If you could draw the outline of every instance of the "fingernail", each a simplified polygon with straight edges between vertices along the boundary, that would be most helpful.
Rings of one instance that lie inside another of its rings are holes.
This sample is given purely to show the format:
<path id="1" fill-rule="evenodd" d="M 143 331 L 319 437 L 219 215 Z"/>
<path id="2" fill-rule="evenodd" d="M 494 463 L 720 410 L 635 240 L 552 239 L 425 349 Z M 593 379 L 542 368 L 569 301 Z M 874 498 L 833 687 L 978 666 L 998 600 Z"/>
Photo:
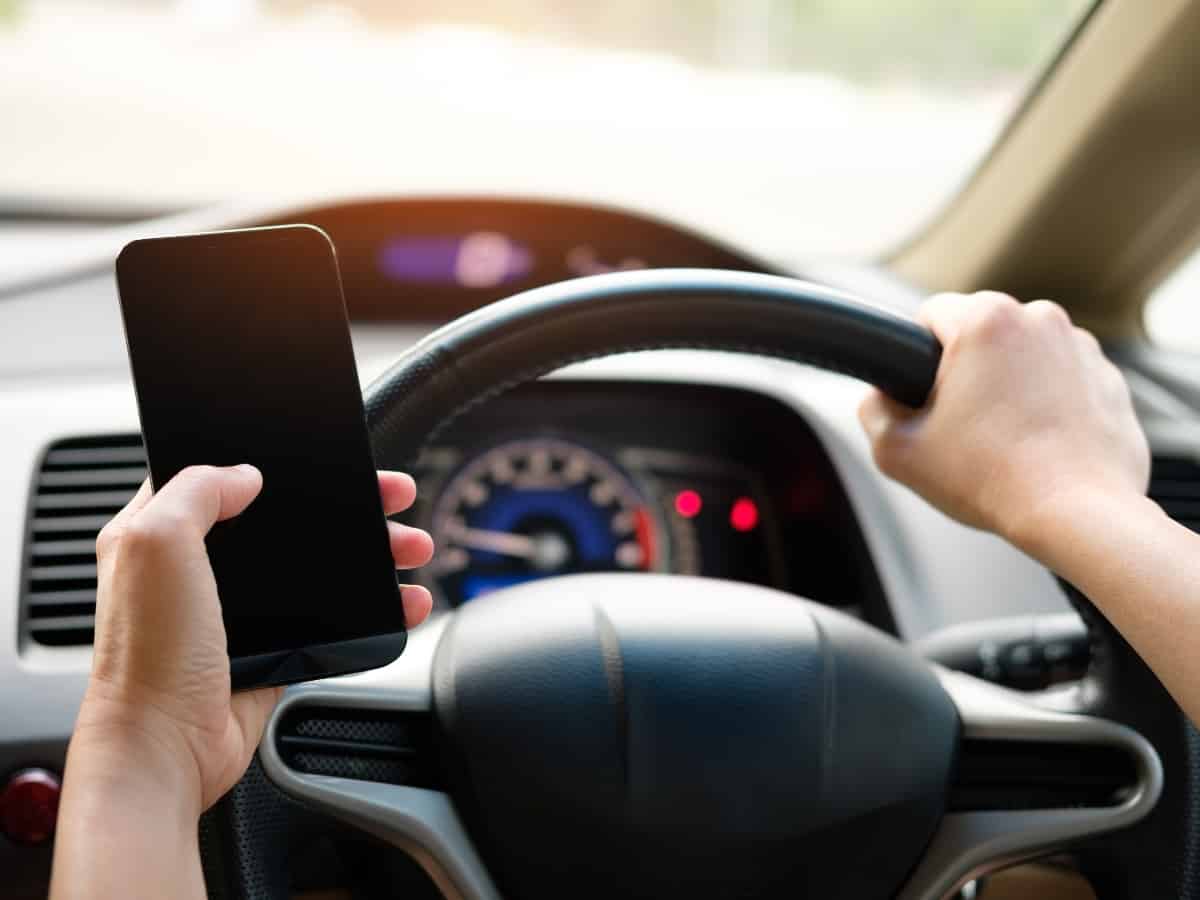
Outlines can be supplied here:
<path id="1" fill-rule="evenodd" d="M 237 464 L 234 468 L 243 474 L 252 475 L 260 474 L 258 469 L 254 466 L 250 464 Z"/>

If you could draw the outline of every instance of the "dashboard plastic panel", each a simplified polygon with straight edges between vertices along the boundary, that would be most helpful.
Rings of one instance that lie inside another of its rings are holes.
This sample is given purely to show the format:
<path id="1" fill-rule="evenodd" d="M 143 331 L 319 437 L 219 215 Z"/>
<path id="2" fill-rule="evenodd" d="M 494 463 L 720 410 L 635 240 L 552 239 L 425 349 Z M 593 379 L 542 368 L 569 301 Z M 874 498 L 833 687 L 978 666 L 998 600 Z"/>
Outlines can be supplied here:
<path id="1" fill-rule="evenodd" d="M 301 221 L 318 226 L 330 235 L 337 249 L 350 318 L 357 320 L 445 320 L 531 287 L 602 272 L 633 268 L 703 267 L 758 272 L 775 271 L 769 264 L 674 224 L 631 211 L 545 200 L 424 198 L 397 202 L 385 201 L 310 207 L 259 224 L 272 225 Z"/>

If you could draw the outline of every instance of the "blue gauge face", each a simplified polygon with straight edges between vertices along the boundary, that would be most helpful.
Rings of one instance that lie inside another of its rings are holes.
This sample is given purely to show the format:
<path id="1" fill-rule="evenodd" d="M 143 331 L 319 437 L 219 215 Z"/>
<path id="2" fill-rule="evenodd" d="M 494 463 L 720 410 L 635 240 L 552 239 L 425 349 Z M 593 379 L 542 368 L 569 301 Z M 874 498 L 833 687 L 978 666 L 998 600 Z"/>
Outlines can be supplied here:
<path id="1" fill-rule="evenodd" d="M 456 606 L 494 590 L 540 578 L 579 572 L 666 570 L 666 556 L 658 523 L 648 503 L 627 476 L 597 453 L 570 442 L 547 438 L 516 441 L 497 446 L 466 464 L 449 482 L 435 503 L 431 525 L 438 554 L 425 570 L 439 604 Z"/>

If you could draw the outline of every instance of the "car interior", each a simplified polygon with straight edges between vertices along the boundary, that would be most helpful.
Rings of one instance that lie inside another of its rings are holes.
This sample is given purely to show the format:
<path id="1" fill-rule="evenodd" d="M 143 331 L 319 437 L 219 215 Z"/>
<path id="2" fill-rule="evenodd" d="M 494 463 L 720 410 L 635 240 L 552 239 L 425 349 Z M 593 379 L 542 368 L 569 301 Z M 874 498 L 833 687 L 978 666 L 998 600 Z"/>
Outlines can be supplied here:
<path id="1" fill-rule="evenodd" d="M 549 897 L 1154 898 L 1200 896 L 1200 736 L 1152 674 L 1086 598 L 999 538 L 956 523 L 877 471 L 855 413 L 869 382 L 919 407 L 932 389 L 939 348 L 914 315 L 932 292 L 992 290 L 1060 302 L 1124 373 L 1154 457 L 1149 494 L 1175 520 L 1200 532 L 1200 120 L 1200 1 L 1182 0 L 1015 3 L 721 2 L 704 3 L 410 2 L 0 0 L 0 693 L 0 896 L 45 897 L 65 754 L 89 672 L 95 621 L 97 533 L 147 477 L 112 265 L 123 245 L 139 237 L 296 223 L 319 226 L 335 244 L 376 463 L 413 472 L 420 496 L 404 519 L 431 531 L 438 551 L 430 565 L 400 576 L 430 588 L 435 610 L 388 667 L 287 688 L 248 774 L 200 823 L 208 896 L 273 899 Z"/>

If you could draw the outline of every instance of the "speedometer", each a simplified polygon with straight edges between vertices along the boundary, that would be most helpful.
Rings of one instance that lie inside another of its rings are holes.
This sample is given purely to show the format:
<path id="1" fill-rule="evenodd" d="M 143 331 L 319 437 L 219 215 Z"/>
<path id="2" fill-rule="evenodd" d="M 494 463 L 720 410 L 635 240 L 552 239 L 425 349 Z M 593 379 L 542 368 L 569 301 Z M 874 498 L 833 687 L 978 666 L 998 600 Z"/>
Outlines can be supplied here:
<path id="1" fill-rule="evenodd" d="M 620 571 L 669 571 L 668 549 L 655 510 L 629 477 L 598 453 L 574 443 L 553 438 L 536 438 L 499 444 L 470 461 L 452 477 L 434 503 L 431 525 L 438 554 L 423 572 L 440 604 L 456 606 L 491 591 L 539 578 L 581 572 Z"/>

